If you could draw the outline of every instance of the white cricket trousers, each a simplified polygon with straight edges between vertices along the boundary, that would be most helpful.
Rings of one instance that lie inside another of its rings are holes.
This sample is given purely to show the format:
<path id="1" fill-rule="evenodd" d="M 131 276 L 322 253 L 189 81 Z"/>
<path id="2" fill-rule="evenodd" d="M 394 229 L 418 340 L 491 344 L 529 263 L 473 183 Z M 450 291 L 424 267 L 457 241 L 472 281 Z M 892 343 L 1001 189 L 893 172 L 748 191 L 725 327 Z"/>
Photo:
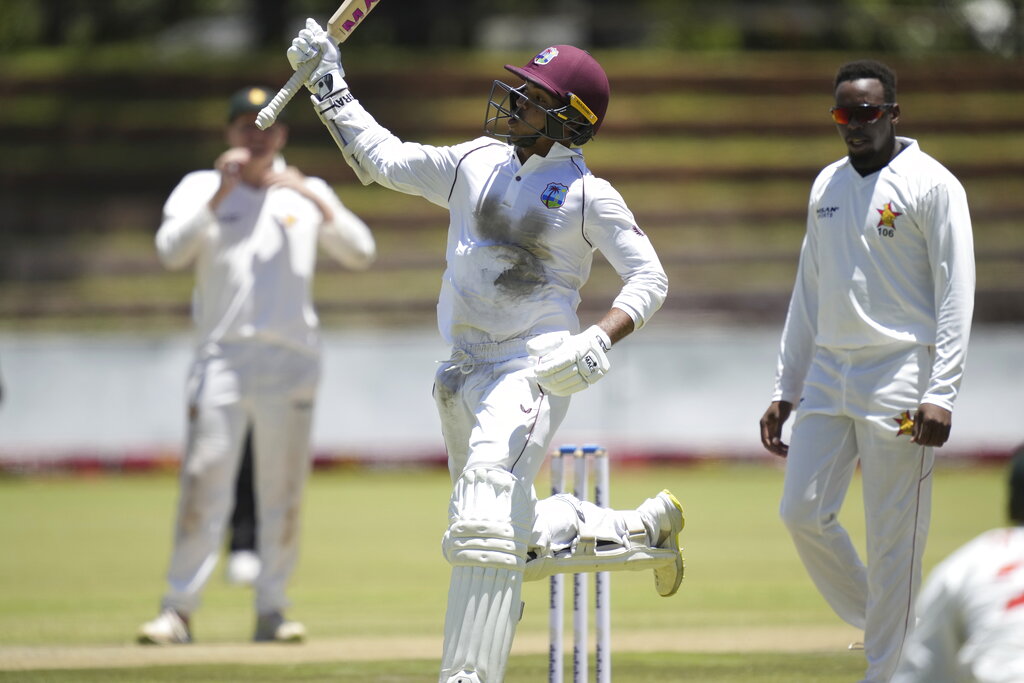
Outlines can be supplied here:
<path id="1" fill-rule="evenodd" d="M 900 343 L 854 350 L 817 349 L 793 423 L 780 514 L 815 585 L 832 608 L 846 622 L 865 631 L 865 652 L 868 664 L 865 682 L 880 683 L 888 681 L 894 672 L 906 638 L 915 623 L 913 605 L 921 580 L 921 562 L 930 520 L 933 450 L 911 442 L 909 433 L 899 433 L 900 416 L 909 410 L 912 417 L 926 388 L 931 368 L 931 347 Z M 846 530 L 838 522 L 839 513 L 858 462 L 861 469 L 866 528 L 866 566 L 857 553 Z"/>
<path id="2" fill-rule="evenodd" d="M 286 586 L 298 559 L 301 498 L 310 465 L 310 444 L 313 406 L 321 369 L 318 356 L 260 343 L 221 345 L 219 355 L 196 360 L 189 381 L 189 435 L 180 475 L 180 491 L 173 548 L 168 575 L 169 586 L 162 605 L 188 614 L 199 606 L 201 592 L 216 566 L 233 503 L 235 486 L 246 432 L 250 424 L 253 430 L 254 483 L 258 525 L 257 544 L 262 569 L 254 585 L 256 614 L 280 611 L 287 607 Z"/>
<path id="3" fill-rule="evenodd" d="M 525 344 L 521 339 L 497 344 L 480 344 L 469 347 L 473 355 L 464 355 L 441 365 L 435 377 L 434 396 L 440 417 L 452 483 L 467 469 L 484 465 L 507 469 L 527 488 L 535 501 L 536 515 L 530 540 L 530 550 L 539 555 L 553 554 L 568 547 L 582 534 L 611 541 L 621 541 L 628 533 L 628 522 L 620 512 L 564 496 L 554 496 L 537 501 L 533 485 L 549 451 L 551 441 L 567 413 L 571 398 L 545 394 L 539 390 L 533 377 L 534 358 L 522 355 Z"/>
<path id="4" fill-rule="evenodd" d="M 498 467 L 508 470 L 527 486 L 532 485 L 546 457 L 551 439 L 568 412 L 570 398 L 545 394 L 538 387 L 533 377 L 534 358 L 526 355 L 524 339 L 514 339 L 507 342 L 467 346 L 468 352 L 456 349 L 452 360 L 440 365 L 435 377 L 434 394 L 448 456 L 449 470 L 453 483 L 465 469 L 482 465 Z"/>
<path id="5" fill-rule="evenodd" d="M 448 455 L 453 491 L 449 504 L 450 528 L 442 547 L 453 548 L 488 544 L 501 551 L 490 554 L 507 556 L 522 549 L 524 559 L 531 544 L 556 550 L 572 545 L 586 519 L 595 537 L 621 540 L 629 535 L 628 525 L 623 514 L 564 497 L 537 502 L 533 485 L 554 434 L 566 414 L 571 399 L 547 395 L 539 389 L 533 376 L 534 359 L 526 355 L 524 339 L 492 344 L 477 344 L 454 350 L 452 359 L 441 365 L 435 377 L 434 393 Z M 523 567 L 493 560 L 453 563 L 444 628 L 444 639 L 439 682 L 462 680 L 461 672 L 472 671 L 481 683 L 502 683 L 520 612 Z M 470 521 L 484 537 L 469 540 L 464 532 L 455 542 L 450 534 L 459 535 L 459 517 Z M 464 478 L 465 471 L 480 473 Z"/>

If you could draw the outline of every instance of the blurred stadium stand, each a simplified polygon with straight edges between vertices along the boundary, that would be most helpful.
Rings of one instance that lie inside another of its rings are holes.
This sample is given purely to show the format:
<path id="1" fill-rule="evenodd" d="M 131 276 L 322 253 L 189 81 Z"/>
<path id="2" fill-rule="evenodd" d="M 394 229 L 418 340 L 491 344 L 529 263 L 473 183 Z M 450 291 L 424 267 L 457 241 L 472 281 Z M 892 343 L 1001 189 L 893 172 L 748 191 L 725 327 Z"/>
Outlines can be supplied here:
<path id="1" fill-rule="evenodd" d="M 832 75 L 840 62 L 860 55 L 882 58 L 898 70 L 904 119 L 899 128 L 955 172 L 969 190 L 979 262 L 978 321 L 1024 321 L 1024 194 L 1024 77 L 1015 25 L 995 22 L 1000 8 L 1019 11 L 1022 4 L 996 1 L 971 24 L 965 19 L 979 2 L 838 3 L 828 8 L 801 2 L 640 3 L 634 17 L 616 16 L 616 4 L 603 1 L 553 3 L 553 23 L 597 52 L 612 78 L 613 102 L 600 138 L 585 148 L 591 169 L 616 184 L 658 247 L 673 282 L 667 314 L 779 322 L 784 314 L 802 235 L 807 191 L 817 171 L 844 152 L 827 115 Z M 157 263 L 151 244 L 163 200 L 184 173 L 209 166 L 222 147 L 223 95 L 246 83 L 281 84 L 290 73 L 278 49 L 227 58 L 215 71 L 179 54 L 104 61 L 88 49 L 61 67 L 0 68 L 0 147 L 0 220 L 0 326 L 186 326 L 191 273 L 165 273 Z M 352 89 L 381 122 L 405 139 L 444 144 L 480 135 L 487 89 L 506 61 L 523 62 L 533 48 L 520 45 L 549 35 L 525 34 L 517 20 L 494 13 L 487 2 L 383 3 L 344 51 Z M 380 242 L 380 261 L 372 272 L 353 276 L 326 263 L 315 294 L 326 323 L 420 324 L 431 320 L 443 258 L 445 213 L 421 200 L 358 185 L 301 95 L 288 109 L 292 128 L 288 160 L 336 185 L 344 200 L 371 224 Z M 236 22 L 231 46 L 284 45 L 298 13 L 330 14 L 329 3 L 236 2 L 258 20 L 239 23 L 238 15 L 189 16 L 190 3 L 147 3 L 169 14 L 147 14 L 155 50 L 186 35 L 200 40 L 210 22 Z M 617 286 L 616 275 L 598 260 L 581 315 L 601 310 Z M 47 26 L 46 41 L 71 41 L 70 28 Z M 713 40 L 712 51 L 667 49 L 689 41 L 698 47 Z M 900 39 L 884 32 L 910 26 Z M 989 52 L 976 47 L 987 34 Z"/>

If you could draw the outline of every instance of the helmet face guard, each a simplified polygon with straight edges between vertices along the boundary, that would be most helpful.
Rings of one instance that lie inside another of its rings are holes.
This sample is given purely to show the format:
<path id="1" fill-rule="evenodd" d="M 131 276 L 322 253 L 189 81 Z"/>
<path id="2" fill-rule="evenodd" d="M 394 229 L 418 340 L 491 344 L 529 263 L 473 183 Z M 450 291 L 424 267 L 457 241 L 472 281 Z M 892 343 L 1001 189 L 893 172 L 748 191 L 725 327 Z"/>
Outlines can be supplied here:
<path id="1" fill-rule="evenodd" d="M 579 146 L 593 138 L 595 116 L 580 99 L 570 93 L 570 103 L 556 108 L 547 108 L 525 95 L 526 85 L 514 88 L 496 79 L 492 85 L 485 114 L 484 131 L 487 135 L 506 140 L 519 147 L 531 147 L 539 137 L 544 137 L 563 144 Z M 519 113 L 526 104 L 546 113 L 546 122 L 543 130 L 533 127 L 520 118 Z M 533 135 L 513 136 L 509 130 L 507 122 L 515 118 L 534 131 Z"/>

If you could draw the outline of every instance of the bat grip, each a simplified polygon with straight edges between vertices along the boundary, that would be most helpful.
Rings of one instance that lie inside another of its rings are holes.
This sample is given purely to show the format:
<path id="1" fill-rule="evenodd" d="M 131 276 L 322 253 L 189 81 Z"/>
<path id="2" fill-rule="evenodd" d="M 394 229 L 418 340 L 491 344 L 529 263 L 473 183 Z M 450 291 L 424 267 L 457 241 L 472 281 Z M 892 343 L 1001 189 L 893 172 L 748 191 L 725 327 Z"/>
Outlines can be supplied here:
<path id="1" fill-rule="evenodd" d="M 311 60 L 296 70 L 286 83 L 264 108 L 260 110 L 256 118 L 256 124 L 259 129 L 264 130 L 273 125 L 282 110 L 302 86 L 314 69 L 317 63 Z"/>

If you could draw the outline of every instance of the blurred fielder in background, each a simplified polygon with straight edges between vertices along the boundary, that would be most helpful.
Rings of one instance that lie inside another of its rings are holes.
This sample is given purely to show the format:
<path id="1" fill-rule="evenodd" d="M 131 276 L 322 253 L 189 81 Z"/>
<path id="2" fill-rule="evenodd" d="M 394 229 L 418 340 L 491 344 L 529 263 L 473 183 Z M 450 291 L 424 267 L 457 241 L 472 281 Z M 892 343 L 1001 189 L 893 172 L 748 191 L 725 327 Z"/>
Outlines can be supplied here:
<path id="1" fill-rule="evenodd" d="M 311 290 L 318 246 L 349 268 L 364 269 L 375 259 L 375 243 L 367 226 L 344 206 L 326 183 L 285 164 L 281 152 L 288 138 L 286 125 L 262 131 L 255 126 L 255 114 L 275 93 L 262 87 L 242 89 L 231 98 L 226 136 L 230 148 L 218 157 L 213 169 L 190 173 L 179 183 L 165 204 L 163 222 L 156 236 L 157 253 L 165 266 L 176 270 L 193 264 L 197 275 L 192 309 L 197 331 L 196 357 L 188 383 L 189 438 L 181 469 L 181 489 L 168 581 L 160 615 L 140 628 L 140 642 L 162 644 L 191 642 L 189 617 L 199 605 L 201 591 L 216 565 L 233 500 L 237 474 L 247 431 L 252 428 L 255 490 L 261 570 L 255 582 L 256 641 L 295 641 L 305 637 L 301 623 L 285 620 L 286 586 L 298 558 L 301 497 L 310 464 L 311 421 L 320 372 L 320 343 Z"/>
<path id="2" fill-rule="evenodd" d="M 930 519 L 933 449 L 948 441 L 953 407 L 962 378 L 972 317 L 975 279 L 971 222 L 965 192 L 956 178 L 911 140 L 894 134 L 900 116 L 894 72 L 876 61 L 859 61 L 842 65 L 835 78 L 832 116 L 849 155 L 825 168 L 813 184 L 797 277 L 782 337 L 773 400 L 760 422 L 761 440 L 770 452 L 788 458 L 780 512 L 804 564 L 820 592 L 843 620 L 865 631 L 866 679 L 872 683 L 888 681 L 894 672 L 905 638 L 914 625 L 912 605 L 921 578 L 921 563 Z M 837 518 L 857 463 L 862 472 L 867 538 L 866 567 Z M 798 402 L 789 448 L 781 441 L 783 425 Z"/>
<path id="3" fill-rule="evenodd" d="M 521 582 L 559 572 L 652 568 L 658 593 L 668 596 L 676 592 L 684 569 L 677 538 L 684 522 L 680 503 L 666 490 L 631 511 L 613 511 L 563 495 L 537 502 L 533 485 L 573 394 L 598 381 L 608 370 L 611 345 L 646 323 L 664 301 L 668 280 L 652 245 L 615 189 L 590 173 L 579 150 L 602 126 L 610 90 L 605 72 L 587 52 L 565 44 L 547 48 L 523 67 L 505 67 L 526 82 L 517 89 L 495 80 L 485 114 L 487 136 L 446 148 L 402 142 L 373 119 L 347 88 L 337 47 L 312 19 L 287 51 L 293 69 L 317 60 L 307 84 L 318 114 L 360 180 L 422 197 L 450 211 L 447 259 L 438 308 L 440 330 L 453 353 L 437 370 L 434 387 L 453 485 L 442 551 L 452 566 L 440 677 L 443 683 L 501 682 L 521 607 Z M 576 311 L 595 249 L 600 249 L 625 282 L 610 310 L 594 325 L 580 333 Z"/>
<path id="4" fill-rule="evenodd" d="M 1008 517 L 1013 526 L 986 532 L 958 550 L 933 570 L 921 591 L 917 604 L 918 625 L 908 640 L 893 683 L 1018 683 L 1024 680 L 1024 445 L 1016 450 L 1010 464 Z"/>

